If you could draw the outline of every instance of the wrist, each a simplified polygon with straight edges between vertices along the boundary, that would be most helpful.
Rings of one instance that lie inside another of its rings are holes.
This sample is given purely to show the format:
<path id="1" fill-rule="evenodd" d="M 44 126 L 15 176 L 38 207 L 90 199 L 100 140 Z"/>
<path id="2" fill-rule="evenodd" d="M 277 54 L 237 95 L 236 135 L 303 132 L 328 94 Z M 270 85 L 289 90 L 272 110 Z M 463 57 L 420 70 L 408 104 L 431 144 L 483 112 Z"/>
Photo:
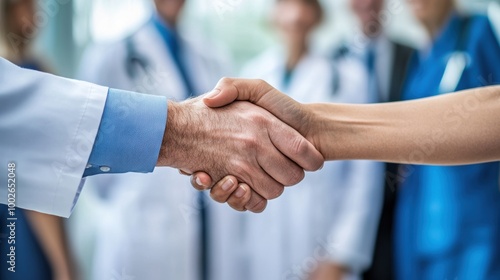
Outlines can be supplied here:
<path id="1" fill-rule="evenodd" d="M 163 166 L 167 166 L 183 170 L 189 172 L 193 172 L 197 170 L 190 170 L 196 168 L 193 164 L 193 158 L 200 158 L 203 150 L 208 151 L 207 145 L 203 141 L 208 138 L 207 131 L 210 131 L 207 127 L 208 120 L 207 112 L 203 110 L 201 103 L 193 100 L 189 100 L 180 103 L 168 101 L 168 113 L 165 131 L 162 142 L 162 146 L 158 160 L 158 165 Z"/>
<path id="2" fill-rule="evenodd" d="M 323 156 L 325 160 L 332 160 L 337 157 L 332 153 L 337 149 L 333 146 L 336 142 L 337 132 L 339 128 L 339 122 L 335 120 L 333 112 L 337 111 L 336 104 L 326 104 L 319 103 L 315 104 L 305 104 L 304 108 L 306 112 L 308 128 L 307 138 Z"/>
<path id="3" fill-rule="evenodd" d="M 182 135 L 179 135 L 179 127 L 182 126 L 180 123 L 183 119 L 182 114 L 182 104 L 171 101 L 168 101 L 168 112 L 166 125 L 159 156 L 157 165 L 164 166 L 175 167 L 178 162 L 178 150 L 175 146 L 177 145 L 177 139 Z"/>

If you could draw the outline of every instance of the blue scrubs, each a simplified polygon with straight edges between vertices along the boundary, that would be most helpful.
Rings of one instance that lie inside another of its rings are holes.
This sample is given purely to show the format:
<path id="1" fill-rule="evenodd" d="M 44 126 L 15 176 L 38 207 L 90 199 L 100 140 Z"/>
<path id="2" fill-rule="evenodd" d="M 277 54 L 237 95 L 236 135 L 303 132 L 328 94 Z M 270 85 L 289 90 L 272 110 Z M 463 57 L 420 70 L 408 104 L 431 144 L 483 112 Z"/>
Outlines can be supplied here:
<path id="1" fill-rule="evenodd" d="M 395 266 L 397 279 L 411 280 L 434 279 L 460 279 L 475 280 L 500 279 L 500 213 L 499 162 L 452 167 L 434 166 L 402 166 L 402 186 L 399 193 L 396 215 L 395 236 Z M 460 90 L 500 83 L 500 47 L 487 17 L 475 16 L 470 18 L 467 31 L 464 17 L 453 14 L 438 37 L 427 52 L 415 54 L 411 61 L 403 98 L 409 100 L 442 94 L 439 86 L 449 58 L 459 45 L 461 34 L 466 34 L 463 50 L 469 55 L 468 63 L 455 89 Z M 436 122 L 448 122 L 459 131 L 462 119 L 475 112 L 466 108 L 467 104 L 462 108 L 445 108 L 442 119 L 436 119 Z M 447 110 L 456 110 L 448 114 Z"/>

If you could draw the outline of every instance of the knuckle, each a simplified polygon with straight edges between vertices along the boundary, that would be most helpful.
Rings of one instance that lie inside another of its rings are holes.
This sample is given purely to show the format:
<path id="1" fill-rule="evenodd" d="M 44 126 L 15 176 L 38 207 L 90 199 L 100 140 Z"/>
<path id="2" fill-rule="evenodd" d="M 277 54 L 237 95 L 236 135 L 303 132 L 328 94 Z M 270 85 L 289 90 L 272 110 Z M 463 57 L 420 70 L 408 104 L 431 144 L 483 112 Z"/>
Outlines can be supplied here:
<path id="1" fill-rule="evenodd" d="M 266 207 L 267 203 L 267 200 L 260 198 L 254 202 L 250 203 L 245 207 L 246 209 L 255 213 L 259 213 L 263 211 Z"/>
<path id="2" fill-rule="evenodd" d="M 226 202 L 227 198 L 227 197 L 221 188 L 220 184 L 215 185 L 210 191 L 210 195 L 212 199 L 218 202 L 222 203 Z"/>
<path id="3" fill-rule="evenodd" d="M 262 94 L 261 98 L 265 95 L 269 93 L 273 90 L 276 89 L 267 82 L 265 80 L 259 79 L 257 83 L 257 87 L 258 89 Z"/>
<path id="4" fill-rule="evenodd" d="M 289 186 L 297 184 L 303 180 L 305 176 L 305 171 L 299 168 L 296 170 L 292 170 L 287 183 Z"/>
<path id="5" fill-rule="evenodd" d="M 324 163 L 324 159 L 322 155 L 320 154 L 317 155 L 313 153 L 310 153 L 304 156 L 308 159 L 307 160 L 305 164 L 304 169 L 308 171 L 316 171 L 322 168 L 322 167 Z"/>
<path id="6" fill-rule="evenodd" d="M 228 202 L 228 205 L 232 208 L 237 211 L 242 212 L 246 210 L 244 205 L 239 204 L 241 203 Z"/>
<path id="7" fill-rule="evenodd" d="M 256 138 L 252 137 L 247 137 L 241 140 L 241 147 L 243 151 L 256 150 L 258 147 L 259 146 L 258 141 Z M 243 169 L 241 165 L 240 163 L 240 169 Z"/>
<path id="8" fill-rule="evenodd" d="M 220 203 L 221 203 L 225 202 L 223 201 L 218 193 L 212 189 L 210 192 L 210 196 L 212 199 L 213 200 Z"/>
<path id="9" fill-rule="evenodd" d="M 220 79 L 219 84 L 224 85 L 228 85 L 233 83 L 233 79 L 228 77 L 224 77 Z"/>
<path id="10" fill-rule="evenodd" d="M 264 196 L 265 199 L 270 200 L 277 198 L 283 194 L 284 190 L 284 186 L 283 186 L 280 185 L 272 187 L 267 193 L 266 196 Z"/>
<path id="11" fill-rule="evenodd" d="M 314 162 L 309 170 L 312 171 L 316 171 L 322 168 L 322 167 L 324 163 L 324 159 L 321 157 L 317 157 L 319 158 L 314 158 Z"/>
<path id="12" fill-rule="evenodd" d="M 257 84 L 261 87 L 268 87 L 270 86 L 265 80 L 261 79 L 257 79 Z"/>
<path id="13" fill-rule="evenodd" d="M 305 138 L 301 137 L 295 137 L 292 141 L 291 145 L 292 149 L 292 154 L 293 152 L 294 156 L 301 156 L 305 155 L 308 151 L 309 146 L 307 141 Z"/>
<path id="14" fill-rule="evenodd" d="M 305 138 L 301 137 L 297 137 L 292 140 L 291 145 L 292 158 L 305 158 L 308 160 L 303 163 L 307 166 L 303 166 L 306 170 L 313 171 L 320 169 L 324 162 L 323 158 L 320 153 L 315 153 L 315 150 L 312 150 L 309 142 Z"/>
<path id="15" fill-rule="evenodd" d="M 267 82 L 265 80 L 261 79 L 256 79 L 257 84 L 261 86 L 267 84 Z"/>
<path id="16" fill-rule="evenodd" d="M 241 177 L 242 175 L 246 174 L 246 170 L 248 170 L 247 164 L 241 161 L 234 161 L 230 166 L 229 174 L 232 174 L 237 177 Z M 242 148 L 246 148 L 244 146 L 244 144 Z"/>
<path id="17" fill-rule="evenodd" d="M 252 123 L 255 124 L 260 125 L 257 127 L 262 127 L 268 124 L 269 122 L 269 118 L 263 114 L 259 112 L 252 112 L 252 114 L 250 114 L 249 118 Z"/>
<path id="18" fill-rule="evenodd" d="M 228 203 L 230 206 L 232 208 L 238 211 L 244 211 L 245 209 L 245 203 L 244 198 L 235 198 L 231 197 L 228 201 Z"/>

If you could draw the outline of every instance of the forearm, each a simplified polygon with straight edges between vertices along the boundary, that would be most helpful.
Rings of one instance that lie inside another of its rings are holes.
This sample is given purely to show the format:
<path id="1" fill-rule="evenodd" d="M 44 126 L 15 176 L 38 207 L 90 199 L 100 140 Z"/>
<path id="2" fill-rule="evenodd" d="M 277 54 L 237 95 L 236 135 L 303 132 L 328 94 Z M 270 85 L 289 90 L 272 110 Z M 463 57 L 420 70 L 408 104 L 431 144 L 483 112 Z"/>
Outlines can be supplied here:
<path id="1" fill-rule="evenodd" d="M 391 162 L 441 164 L 456 164 L 498 160 L 500 156 L 500 86 L 470 90 L 417 101 L 364 105 L 318 104 L 305 105 L 314 114 L 312 126 L 314 140 L 323 154 L 326 160 L 353 159 L 367 159 Z"/>
<path id="2" fill-rule="evenodd" d="M 72 259 L 69 252 L 62 218 L 50 215 L 32 211 L 26 211 L 26 214 L 37 238 L 40 243 L 54 273 L 54 279 L 72 279 Z"/>

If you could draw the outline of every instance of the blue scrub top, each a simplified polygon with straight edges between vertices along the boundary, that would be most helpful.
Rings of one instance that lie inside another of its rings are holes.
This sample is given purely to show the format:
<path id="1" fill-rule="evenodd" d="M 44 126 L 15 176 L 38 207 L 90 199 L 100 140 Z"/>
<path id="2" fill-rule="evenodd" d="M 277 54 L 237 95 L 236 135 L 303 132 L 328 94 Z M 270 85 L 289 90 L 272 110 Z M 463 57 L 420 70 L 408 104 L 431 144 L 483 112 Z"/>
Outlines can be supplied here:
<path id="1" fill-rule="evenodd" d="M 402 166 L 402 186 L 400 190 L 396 214 L 395 237 L 395 266 L 397 279 L 500 279 L 500 215 L 499 162 L 452 167 L 434 166 Z M 496 84 L 500 84 L 500 47 L 488 19 L 482 16 L 469 17 L 468 25 L 464 17 L 453 14 L 438 37 L 426 52 L 417 53 L 412 57 L 403 95 L 404 100 L 422 98 L 441 94 L 439 87 L 449 58 L 460 44 L 462 34 L 465 43 L 463 49 L 468 54 L 468 62 L 455 90 L 460 90 Z M 473 104 L 464 104 L 464 108 L 444 108 L 442 119 L 436 119 L 436 122 L 446 122 L 456 129 L 461 129 L 461 119 L 472 113 Z M 421 146 L 432 145 L 431 140 Z M 452 114 L 448 110 L 457 110 Z"/>

